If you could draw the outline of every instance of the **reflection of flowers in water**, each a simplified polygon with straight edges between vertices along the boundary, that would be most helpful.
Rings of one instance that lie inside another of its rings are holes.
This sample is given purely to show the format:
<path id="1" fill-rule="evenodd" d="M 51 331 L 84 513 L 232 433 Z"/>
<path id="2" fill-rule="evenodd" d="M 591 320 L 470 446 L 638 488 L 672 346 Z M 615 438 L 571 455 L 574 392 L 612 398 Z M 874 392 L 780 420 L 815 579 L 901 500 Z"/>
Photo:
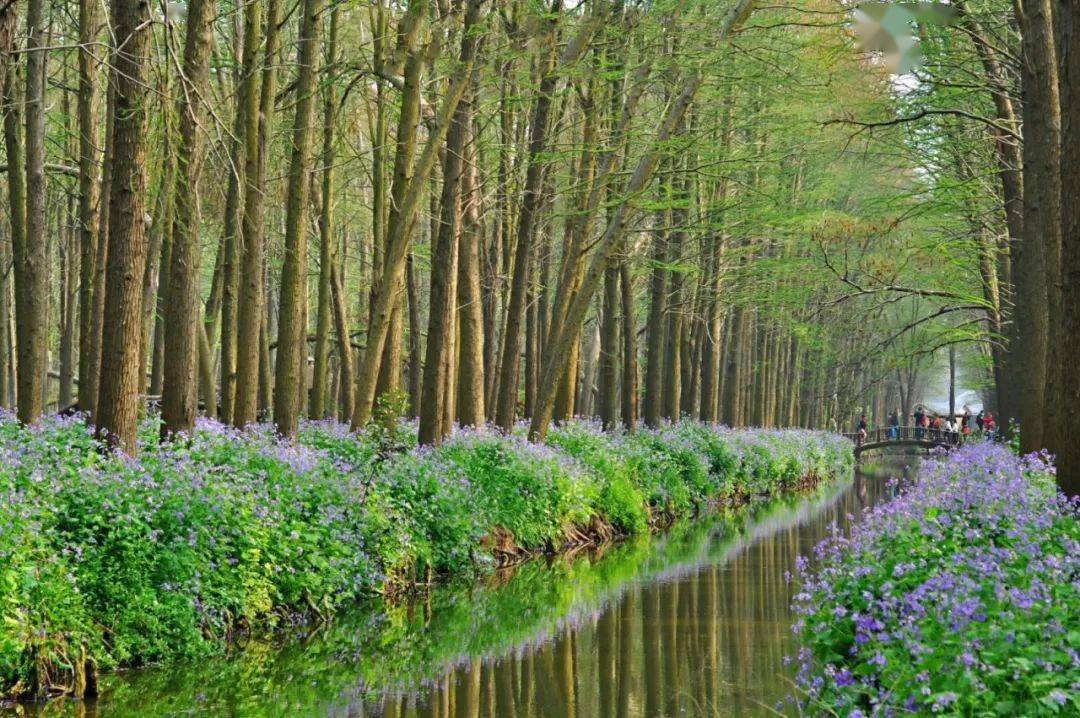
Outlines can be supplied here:
<path id="1" fill-rule="evenodd" d="M 853 14 L 854 29 L 859 49 L 864 52 L 879 53 L 883 63 L 890 72 L 898 74 L 907 73 L 918 67 L 922 61 L 922 53 L 916 31 L 920 24 L 948 24 L 956 14 L 955 8 L 949 5 L 927 2 L 897 3 L 871 2 L 858 5 Z"/>

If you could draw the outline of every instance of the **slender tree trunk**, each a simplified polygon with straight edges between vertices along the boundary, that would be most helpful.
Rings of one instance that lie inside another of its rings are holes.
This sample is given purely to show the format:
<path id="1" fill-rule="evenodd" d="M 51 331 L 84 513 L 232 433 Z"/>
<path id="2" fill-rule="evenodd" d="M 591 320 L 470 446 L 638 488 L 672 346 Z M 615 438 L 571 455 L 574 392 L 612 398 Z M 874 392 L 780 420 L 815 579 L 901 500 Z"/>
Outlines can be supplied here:
<path id="1" fill-rule="evenodd" d="M 686 341 L 684 321 L 685 277 L 681 269 L 668 270 L 669 277 L 668 298 L 664 319 L 666 323 L 664 351 L 664 387 L 662 415 L 673 421 L 679 420 L 681 412 L 682 375 L 684 371 L 682 363 L 682 348 Z M 687 217 L 680 204 L 685 200 L 686 177 L 676 176 L 671 180 L 675 187 L 673 191 L 674 208 L 670 214 L 673 230 L 669 237 L 666 262 L 669 267 L 679 267 L 682 261 Z M 682 162 L 673 162 L 672 167 L 676 175 L 682 175 Z"/>
<path id="2" fill-rule="evenodd" d="M 152 393 L 160 393 L 164 379 L 164 319 L 167 301 L 175 214 L 175 187 L 177 179 L 177 151 L 173 109 L 169 106 L 173 96 L 172 86 L 167 76 L 159 85 L 158 91 L 162 98 L 161 118 L 163 141 L 160 173 L 156 179 L 159 187 L 148 235 L 147 259 L 142 282 L 142 298 L 143 316 L 140 337 L 140 356 L 145 365 L 140 372 L 145 384 L 146 362 L 150 362 Z M 168 41 L 165 45 L 165 63 L 170 64 L 174 62 Z M 156 337 L 156 341 L 151 345 L 151 339 Z"/>
<path id="3" fill-rule="evenodd" d="M 307 329 L 304 308 L 307 291 L 306 271 L 308 228 L 305 218 L 311 158 L 311 126 L 314 120 L 318 56 L 323 0 L 304 0 L 299 38 L 296 116 L 292 134 L 292 148 L 286 204 L 285 255 L 282 271 L 274 402 L 274 419 L 279 435 L 287 437 L 295 436 L 301 411 L 300 387 L 305 381 Z"/>
<path id="4" fill-rule="evenodd" d="M 416 278 L 417 272 L 411 252 L 406 263 L 406 300 L 408 308 L 410 329 L 409 336 L 409 366 L 408 387 L 409 415 L 414 418 L 419 416 L 419 406 L 422 389 L 422 376 L 423 370 L 421 358 L 422 352 L 421 346 L 420 315 L 420 301 Z M 397 330 L 392 326 L 391 333 Z M 387 384 L 393 383 L 387 378 Z"/>
<path id="5" fill-rule="evenodd" d="M 537 367 L 539 348 L 538 336 L 540 332 L 540 307 L 546 303 L 546 296 L 542 289 L 536 286 L 536 282 L 530 279 L 530 287 L 526 296 L 526 308 L 524 342 L 524 402 L 523 409 L 525 416 L 531 416 L 537 391 Z"/>
<path id="6" fill-rule="evenodd" d="M 12 390 L 14 361 L 10 330 L 12 319 L 10 296 L 10 286 L 6 273 L 0 272 L 0 407 L 7 409 L 12 408 Z M 3 236 L 0 240 L 0 266 L 8 266 L 11 261 L 10 239 Z"/>
<path id="7" fill-rule="evenodd" d="M 462 100 L 458 107 L 448 132 L 442 168 L 442 187 L 437 232 L 432 245 L 432 269 L 430 281 L 429 316 L 426 352 L 420 408 L 418 441 L 424 445 L 437 443 L 450 432 L 451 426 L 444 423 L 445 403 L 451 399 L 445 390 L 450 380 L 450 367 L 455 326 L 459 251 L 458 246 L 461 218 L 460 202 L 464 167 L 463 157 L 471 123 L 471 103 Z"/>
<path id="8" fill-rule="evenodd" d="M 0 49 L 3 53 L 4 68 L 4 139 L 7 164 L 7 177 L 10 223 L 10 244 L 13 256 L 15 245 L 25 245 L 26 239 L 25 213 L 26 205 L 26 191 L 23 155 L 20 133 L 20 114 L 21 100 L 17 88 L 17 73 L 8 56 L 13 45 L 17 7 L 14 3 L 3 10 L 0 20 L 0 41 L 6 46 Z M 5 318 L 10 317 L 10 295 L 6 279 L 4 285 Z M 17 371 L 17 358 L 12 350 L 8 364 L 12 377 Z M 10 323 L 3 327 L 7 339 L 11 339 Z M 16 380 L 16 389 L 13 393 L 16 401 L 18 392 Z M 13 342 L 6 342 L 11 350 Z"/>
<path id="9" fill-rule="evenodd" d="M 380 294 L 386 293 L 389 304 L 386 337 L 377 363 L 375 397 L 401 390 L 401 377 L 403 326 L 403 305 L 409 300 L 408 281 L 415 278 L 408 273 L 408 266 L 398 269 L 389 281 L 384 281 L 391 256 L 388 237 L 391 227 L 401 227 L 409 245 L 415 222 L 415 213 L 410 217 L 402 214 L 403 202 L 413 176 L 418 140 L 417 134 L 422 104 L 422 79 L 428 65 L 428 55 L 424 46 L 430 32 L 424 22 L 424 3 L 409 1 L 406 14 L 399 24 L 396 57 L 404 57 L 400 112 L 395 137 L 395 152 L 389 204 L 386 221 L 387 232 L 384 238 L 383 257 L 377 286 L 372 287 Z M 410 381 L 418 386 L 420 366 L 412 366 Z M 411 348 L 419 346 L 417 332 L 410 332 Z M 411 262 L 411 251 L 405 246 L 405 263 Z M 418 395 L 410 391 L 410 399 L 415 405 Z M 414 305 L 414 313 L 409 317 L 418 319 L 418 306 Z M 426 176 L 418 185 L 423 188 L 427 183 Z M 374 323 L 369 323 L 369 335 Z"/>
<path id="10" fill-rule="evenodd" d="M 258 404 L 256 417 L 257 421 L 264 422 L 271 418 L 271 413 L 273 390 L 272 354 L 270 347 L 270 338 L 272 331 L 270 314 L 273 310 L 273 305 L 267 307 L 263 314 L 259 334 L 259 350 L 260 354 L 258 380 Z M 268 292 L 269 288 L 263 290 Z"/>
<path id="11" fill-rule="evenodd" d="M 617 314 L 620 301 L 619 290 L 619 266 L 608 267 L 605 273 L 602 318 L 599 377 L 599 413 L 603 427 L 607 430 L 615 429 L 618 419 L 618 378 L 619 326 Z"/>
<path id="12" fill-rule="evenodd" d="M 338 268 L 332 265 L 332 293 L 335 327 L 335 331 L 337 335 L 339 368 L 341 379 L 341 409 L 339 415 L 339 419 L 343 420 L 351 414 L 354 375 L 353 364 L 353 353 L 348 330 L 348 320 L 345 302 L 343 285 Z"/>
<path id="13" fill-rule="evenodd" d="M 67 224 L 61 235 L 62 243 L 60 297 L 60 352 L 58 410 L 62 411 L 73 405 L 74 399 L 76 324 L 77 281 L 76 258 L 77 246 L 75 233 L 71 231 L 73 224 Z M 73 206 L 67 213 L 67 217 L 78 219 Z"/>
<path id="14" fill-rule="evenodd" d="M 703 338 L 701 376 L 701 405 L 699 415 L 703 422 L 714 423 L 720 420 L 720 396 L 722 347 L 721 346 L 724 321 L 720 301 L 720 279 L 724 245 L 724 235 L 719 232 L 709 238 L 707 249 L 709 256 L 708 274 L 704 279 L 704 287 L 705 325 Z"/>
<path id="15" fill-rule="evenodd" d="M 79 405 L 83 411 L 91 411 L 93 406 L 86 401 L 86 386 L 93 367 L 93 296 L 98 237 L 97 232 L 99 205 L 99 138 L 97 88 L 96 77 L 100 61 L 94 44 L 100 35 L 101 24 L 99 4 L 96 0 L 79 0 L 79 17 L 78 93 L 77 104 L 79 147 L 79 189 L 78 224 L 80 243 L 79 347 L 78 355 Z"/>
<path id="16" fill-rule="evenodd" d="M 245 103 L 245 172 L 244 203 L 241 231 L 243 246 L 241 261 L 239 299 L 237 315 L 235 395 L 233 401 L 232 424 L 241 428 L 256 421 L 258 412 L 261 369 L 263 326 L 265 322 L 264 247 L 263 210 L 275 94 L 279 12 L 280 0 L 269 0 L 267 7 L 265 42 L 262 42 L 262 3 L 257 1 L 248 3 L 245 9 L 244 60 L 245 85 L 240 100 Z M 264 45 L 261 83 L 256 81 L 258 64 L 256 57 L 260 44 Z"/>
<path id="17" fill-rule="evenodd" d="M 44 409 L 43 401 L 47 367 L 48 313 L 50 263 L 48 253 L 44 164 L 45 160 L 45 120 L 44 93 L 47 51 L 45 51 L 44 0 L 29 0 L 27 12 L 27 57 L 25 107 L 25 168 L 26 174 L 25 233 L 20 236 L 13 233 L 13 262 L 15 286 L 18 401 L 18 417 L 23 423 L 32 424 L 38 420 Z"/>
<path id="18" fill-rule="evenodd" d="M 638 409 L 638 365 L 637 328 L 635 316 L 633 279 L 629 262 L 624 259 L 619 265 L 622 318 L 622 406 L 621 415 L 623 426 L 631 433 L 637 429 Z"/>
<path id="19" fill-rule="evenodd" d="M 496 186 L 495 230 L 491 241 L 483 255 L 484 326 L 485 338 L 485 405 L 488 418 L 493 420 L 498 391 L 498 357 L 500 346 L 498 331 L 498 317 L 502 315 L 500 302 L 505 290 L 504 256 L 509 256 L 511 243 L 510 228 L 514 225 L 513 210 L 516 200 L 512 198 L 512 163 L 510 156 L 514 146 L 514 131 L 517 106 L 513 101 L 517 91 L 513 79 L 514 60 L 512 55 L 500 63 L 499 130 L 499 141 L 496 175 Z"/>
<path id="20" fill-rule="evenodd" d="M 333 241 L 333 201 L 334 125 L 336 94 L 332 74 L 335 70 L 339 9 L 339 5 L 335 4 L 330 14 L 325 66 L 327 78 L 324 89 L 321 210 L 319 218 L 320 244 L 320 265 L 316 317 L 316 336 L 314 352 L 313 382 L 309 415 L 313 418 L 321 418 L 327 413 L 326 402 L 331 323 L 331 273 L 334 260 Z"/>
<path id="21" fill-rule="evenodd" d="M 150 60 L 150 5 L 139 0 L 111 0 L 113 30 L 116 43 L 111 60 L 113 71 L 110 81 L 115 91 L 115 116 L 113 128 L 113 153 L 108 164 L 112 179 L 109 207 L 109 246 L 105 295 L 100 388 L 97 417 L 99 429 L 109 443 L 131 454 L 135 451 L 136 428 L 142 383 L 140 375 L 141 285 L 147 251 L 145 215 L 147 122 L 149 92 L 147 84 Z"/>
<path id="22" fill-rule="evenodd" d="M 667 294 L 667 271 L 664 265 L 667 251 L 662 231 L 654 233 L 653 246 L 653 258 L 650 283 L 650 304 L 647 322 L 647 332 L 645 392 L 643 413 L 646 426 L 655 427 L 659 424 L 663 411 L 663 364 L 666 328 L 664 320 Z"/>
<path id="23" fill-rule="evenodd" d="M 201 331 L 205 335 L 199 298 L 199 266 L 200 262 L 198 190 L 203 160 L 202 122 L 205 114 L 203 100 L 208 91 L 215 3 L 210 0 L 189 0 L 183 63 L 185 83 L 178 113 L 180 117 L 180 143 L 177 154 L 175 208 L 167 300 L 164 309 L 164 330 L 167 346 L 164 358 L 162 408 L 163 436 L 189 432 L 193 429 L 198 406 L 198 374 Z"/>
<path id="24" fill-rule="evenodd" d="M 229 145 L 228 187 L 226 197 L 222 249 L 222 259 L 219 378 L 220 396 L 220 420 L 232 424 L 235 392 L 237 312 L 238 306 L 241 208 L 243 204 L 244 176 L 247 142 L 246 132 L 248 127 L 246 94 L 249 83 L 255 83 L 254 74 L 245 74 L 255 69 L 254 61 L 246 57 L 245 28 L 242 18 L 238 17 L 233 20 L 234 30 L 233 43 L 240 66 L 235 75 L 233 129 Z"/>
<path id="25" fill-rule="evenodd" d="M 458 307 L 459 349 L 457 396 L 456 407 L 458 425 L 465 427 L 482 425 L 485 417 L 485 346 L 484 311 L 481 284 L 481 269 L 480 252 L 483 239 L 483 228 L 480 217 L 481 187 L 478 174 L 478 159 L 477 144 L 480 134 L 474 122 L 468 141 L 461 199 L 462 211 L 462 228 L 459 243 Z"/>
<path id="26" fill-rule="evenodd" d="M 744 310 L 740 307 L 736 307 L 733 312 L 730 324 L 730 339 L 725 348 L 726 367 L 722 394 L 723 420 L 731 426 L 737 426 L 741 424 L 739 397 L 743 381 L 740 358 L 744 323 Z"/>
<path id="27" fill-rule="evenodd" d="M 109 251 L 109 238 L 110 206 L 113 180 L 110 163 L 114 152 L 114 128 L 116 112 L 116 91 L 113 83 L 109 81 L 107 92 L 105 142 L 102 177 L 100 189 L 96 250 L 94 265 L 94 284 L 92 292 L 93 306 L 91 312 L 89 347 L 91 355 L 89 359 L 88 374 L 84 377 L 80 376 L 80 398 L 85 392 L 86 400 L 84 409 L 92 421 L 97 422 L 97 407 L 100 394 L 103 327 L 105 316 L 105 293 L 107 264 Z"/>

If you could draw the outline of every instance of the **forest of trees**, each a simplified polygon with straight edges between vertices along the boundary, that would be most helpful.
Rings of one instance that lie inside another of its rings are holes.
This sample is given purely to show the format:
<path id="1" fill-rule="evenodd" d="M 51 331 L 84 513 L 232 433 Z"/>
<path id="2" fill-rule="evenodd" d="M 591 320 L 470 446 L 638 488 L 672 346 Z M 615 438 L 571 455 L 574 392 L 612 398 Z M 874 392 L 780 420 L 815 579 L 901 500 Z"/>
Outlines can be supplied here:
<path id="1" fill-rule="evenodd" d="M 1068 370 L 1080 350 L 1080 202 L 1069 201 L 1080 189 L 1080 5 L 1059 0 L 955 0 L 952 22 L 914 26 L 925 60 L 900 74 L 856 47 L 849 4 L 819 0 L 774 5 L 747 0 L 231 0 L 152 3 L 138 0 L 1 0 L 0 33 L 5 185 L 0 226 L 0 405 L 16 407 L 20 422 L 77 406 L 119 449 L 134 452 L 138 421 L 150 402 L 159 403 L 164 436 L 184 433 L 200 414 L 240 427 L 265 419 L 291 437 L 301 417 L 334 417 L 359 428 L 378 415 L 418 416 L 420 442 L 436 443 L 458 424 L 510 428 L 525 418 L 535 440 L 565 416 L 596 416 L 609 428 L 680 418 L 745 425 L 839 428 L 864 411 L 880 421 L 894 408 L 908 414 L 941 361 L 960 368 L 999 417 L 1019 421 L 1022 448 L 1059 454 L 1059 481 L 1074 494 L 1080 486 L 1080 377 Z"/>

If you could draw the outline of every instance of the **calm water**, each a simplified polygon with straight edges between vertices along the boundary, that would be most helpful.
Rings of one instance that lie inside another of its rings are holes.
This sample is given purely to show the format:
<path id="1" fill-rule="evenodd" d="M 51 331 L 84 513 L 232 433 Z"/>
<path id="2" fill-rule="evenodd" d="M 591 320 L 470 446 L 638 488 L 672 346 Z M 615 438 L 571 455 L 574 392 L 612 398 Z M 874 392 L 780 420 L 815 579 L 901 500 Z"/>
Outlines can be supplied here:
<path id="1" fill-rule="evenodd" d="M 103 678 L 103 696 L 95 702 L 59 701 L 22 711 L 29 715 L 106 717 L 191 716 L 442 718 L 575 718 L 776 715 L 773 706 L 791 690 L 791 668 L 783 666 L 783 657 L 794 652 L 789 605 L 794 587 L 783 578 L 835 522 L 842 526 L 885 495 L 888 472 L 861 474 L 808 496 L 678 525 L 662 536 L 621 545 L 601 553 L 533 562 L 474 586 L 440 588 L 423 601 L 405 606 L 363 605 L 331 625 L 281 643 L 250 643 L 231 656 L 178 667 L 149 669 Z"/>

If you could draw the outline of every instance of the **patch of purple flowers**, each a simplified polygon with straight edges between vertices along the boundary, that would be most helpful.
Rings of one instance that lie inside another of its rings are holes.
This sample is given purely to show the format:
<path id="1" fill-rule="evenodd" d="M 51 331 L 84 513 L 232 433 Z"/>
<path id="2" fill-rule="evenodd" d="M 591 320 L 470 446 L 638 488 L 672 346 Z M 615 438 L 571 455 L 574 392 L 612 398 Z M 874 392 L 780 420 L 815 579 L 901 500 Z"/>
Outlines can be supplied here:
<path id="1" fill-rule="evenodd" d="M 924 463 L 916 482 L 895 499 L 872 510 L 848 535 L 835 535 L 814 548 L 813 560 L 800 562 L 802 589 L 795 599 L 796 629 L 803 645 L 798 676 L 805 708 L 843 715 L 881 716 L 911 714 L 1034 716 L 1080 714 L 1080 501 L 1069 501 L 1055 489 L 1052 464 L 1043 456 L 1018 457 L 1003 447 L 988 443 L 968 446 Z"/>

